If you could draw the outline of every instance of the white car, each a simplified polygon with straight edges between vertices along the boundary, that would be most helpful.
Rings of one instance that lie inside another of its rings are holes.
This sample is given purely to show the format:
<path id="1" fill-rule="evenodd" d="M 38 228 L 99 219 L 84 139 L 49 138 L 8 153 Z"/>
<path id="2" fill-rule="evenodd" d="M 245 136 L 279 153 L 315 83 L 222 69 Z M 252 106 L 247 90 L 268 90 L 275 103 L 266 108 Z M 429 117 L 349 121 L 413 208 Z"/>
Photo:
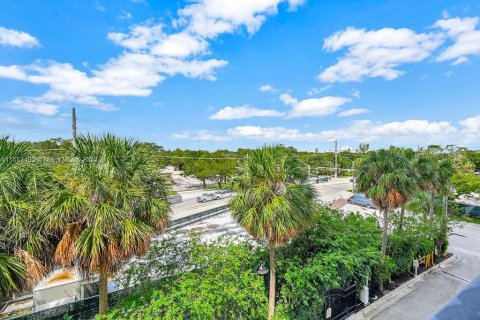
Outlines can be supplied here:
<path id="1" fill-rule="evenodd" d="M 201 195 L 197 197 L 197 202 L 204 203 L 208 201 L 211 201 L 215 199 L 213 193 L 202 193 Z"/>
<path id="2" fill-rule="evenodd" d="M 228 190 L 218 190 L 213 193 L 214 197 L 214 199 L 218 200 L 219 199 L 228 197 L 232 195 L 232 192 Z"/>

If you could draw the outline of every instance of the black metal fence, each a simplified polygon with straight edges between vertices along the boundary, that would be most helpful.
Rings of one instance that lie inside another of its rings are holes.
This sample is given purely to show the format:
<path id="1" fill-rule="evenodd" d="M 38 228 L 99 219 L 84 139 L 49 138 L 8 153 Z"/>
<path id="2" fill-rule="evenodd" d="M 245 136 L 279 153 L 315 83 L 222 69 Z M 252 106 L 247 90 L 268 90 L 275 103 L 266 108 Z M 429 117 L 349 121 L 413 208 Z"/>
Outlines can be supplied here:
<path id="1" fill-rule="evenodd" d="M 11 318 L 8 320 L 39 320 L 44 319 L 61 320 L 65 319 L 86 320 L 94 319 L 98 312 L 99 300 L 98 296 L 95 296 L 47 309 L 23 315 Z M 108 304 L 110 308 L 114 307 L 119 301 L 127 296 L 130 290 L 129 289 L 125 289 L 109 293 Z"/>
<path id="2" fill-rule="evenodd" d="M 324 319 L 331 320 L 336 320 L 345 319 L 349 315 L 355 312 L 359 304 L 357 297 L 357 286 L 358 285 L 354 284 L 347 288 L 336 288 L 328 290 L 325 294 L 324 299 L 324 311 L 323 315 Z"/>

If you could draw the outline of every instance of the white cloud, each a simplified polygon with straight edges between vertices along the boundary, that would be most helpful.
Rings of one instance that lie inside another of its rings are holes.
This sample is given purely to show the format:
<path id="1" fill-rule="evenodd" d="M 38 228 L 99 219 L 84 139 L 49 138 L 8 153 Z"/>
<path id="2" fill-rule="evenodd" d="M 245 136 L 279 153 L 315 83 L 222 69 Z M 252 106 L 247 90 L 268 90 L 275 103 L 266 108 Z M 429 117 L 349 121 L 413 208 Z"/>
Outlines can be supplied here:
<path id="1" fill-rule="evenodd" d="M 445 121 L 435 122 L 431 122 L 424 120 L 410 120 L 385 123 L 379 122 L 373 122 L 369 120 L 353 121 L 350 126 L 343 128 L 332 130 L 325 130 L 318 132 L 301 132 L 300 130 L 281 127 L 239 126 L 227 130 L 226 134 L 217 134 L 207 131 L 191 132 L 174 135 L 176 139 L 201 140 L 224 141 L 242 139 L 252 140 L 263 142 L 302 141 L 323 142 L 327 142 L 337 140 L 344 140 L 362 142 L 383 142 L 388 145 L 393 143 L 410 145 L 420 143 L 446 143 L 459 142 L 459 136 L 463 136 L 463 132 Z M 468 121 L 476 124 L 463 125 L 469 128 L 470 132 L 478 131 L 478 124 L 480 117 Z"/>
<path id="2" fill-rule="evenodd" d="M 352 89 L 351 95 L 356 98 L 359 99 L 360 99 L 361 94 L 360 90 L 355 90 L 357 89 L 353 90 Z"/>
<path id="3" fill-rule="evenodd" d="M 176 139 L 182 140 L 185 139 L 197 141 L 225 141 L 229 140 L 229 138 L 225 136 L 221 136 L 206 130 L 199 130 L 201 131 L 193 132 L 188 132 L 188 131 L 180 133 L 175 134 L 172 136 Z"/>
<path id="4" fill-rule="evenodd" d="M 338 112 L 338 116 L 343 117 L 353 116 L 356 115 L 370 113 L 370 110 L 369 110 L 365 108 L 351 108 L 353 109 L 346 110 L 339 113 Z"/>
<path id="5" fill-rule="evenodd" d="M 312 88 L 306 93 L 310 96 L 318 95 L 323 92 L 330 89 L 333 86 L 330 84 L 327 85 L 319 88 Z"/>
<path id="6" fill-rule="evenodd" d="M 187 30 L 191 32 L 207 38 L 214 38 L 220 34 L 225 33 L 232 33 L 243 28 L 250 34 L 255 33 L 265 21 L 267 16 L 276 14 L 280 3 L 288 3 L 290 9 L 294 9 L 304 1 L 302 0 L 231 0 L 227 1 L 223 0 L 201 0 L 189 5 L 183 9 L 179 10 L 179 18 L 176 23 L 178 25 L 188 25 Z"/>
<path id="7" fill-rule="evenodd" d="M 368 31 L 364 29 L 358 29 L 350 27 L 345 30 L 337 32 L 325 39 L 323 47 L 326 51 L 333 52 L 343 49 L 347 49 L 346 53 L 336 64 L 325 69 L 318 77 L 321 82 L 337 82 L 360 81 L 368 77 L 380 77 L 388 80 L 392 80 L 403 74 L 397 67 L 403 64 L 423 61 L 431 55 L 442 43 L 442 36 L 434 33 L 417 33 L 409 29 L 403 28 L 398 29 L 388 28 Z"/>
<path id="8" fill-rule="evenodd" d="M 480 32 L 477 28 L 479 21 L 479 17 L 467 17 L 465 18 L 457 18 L 443 19 L 436 22 L 433 26 L 441 29 L 445 32 L 447 37 L 451 38 L 455 42 L 439 54 L 436 60 L 439 61 L 454 60 L 453 65 L 457 65 L 468 61 L 468 55 L 480 55 Z"/>
<path id="9" fill-rule="evenodd" d="M 475 134 L 480 135 L 480 113 L 479 115 L 465 119 L 459 123 L 463 126 L 463 132 L 467 134 Z"/>
<path id="10" fill-rule="evenodd" d="M 272 86 L 267 84 L 265 85 L 261 85 L 259 88 L 260 91 L 263 92 L 273 92 L 278 91 Z"/>
<path id="11" fill-rule="evenodd" d="M 118 19 L 123 20 L 127 20 L 132 18 L 132 14 L 130 12 L 123 10 L 122 9 L 120 16 L 119 14 Z"/>
<path id="12" fill-rule="evenodd" d="M 174 32 L 164 31 L 172 29 L 148 21 L 144 24 L 132 26 L 128 33 L 118 32 L 108 33 L 107 38 L 125 50 L 116 57 L 112 57 L 105 63 L 87 72 L 79 70 L 70 64 L 51 61 L 46 62 L 38 61 L 26 66 L 0 66 L 0 77 L 13 79 L 48 86 L 47 92 L 39 97 L 21 98 L 34 103 L 60 104 L 57 107 L 70 102 L 80 103 L 106 110 L 113 110 L 113 106 L 98 100 L 104 96 L 148 96 L 157 85 L 167 77 L 179 74 L 187 77 L 212 80 L 216 79 L 215 71 L 227 65 L 228 61 L 216 59 L 204 59 L 209 53 L 209 41 L 223 33 L 232 33 L 245 29 L 250 34 L 256 32 L 268 16 L 277 13 L 278 7 L 281 3 L 289 4 L 291 10 L 301 4 L 302 0 L 200 0 L 195 2 L 191 2 L 177 12 L 179 18 L 173 21 Z M 37 44 L 36 39 L 24 33 L 17 33 L 13 34 L 24 38 L 24 44 Z M 123 18 L 129 18 L 130 14 L 126 11 L 122 12 Z M 2 28 L 1 31 L 13 31 Z"/>
<path id="13" fill-rule="evenodd" d="M 5 28 L 0 26 L 0 45 L 4 45 L 20 47 L 36 47 L 40 45 L 38 40 L 36 38 L 25 32 Z"/>
<path id="14" fill-rule="evenodd" d="M 330 115 L 334 113 L 343 105 L 351 101 L 350 98 L 337 97 L 333 96 L 328 96 L 320 98 L 311 98 L 303 100 L 299 100 L 286 93 L 280 96 L 280 100 L 285 104 L 291 106 L 292 108 L 288 115 L 289 118 L 292 118 L 308 116 L 314 116 L 318 117 Z"/>
<path id="15" fill-rule="evenodd" d="M 58 112 L 59 108 L 57 105 L 42 102 L 38 102 L 30 100 L 24 100 L 20 98 L 12 100 L 11 106 L 12 108 L 24 111 L 31 113 L 36 113 L 48 116 L 54 115 Z"/>
<path id="16" fill-rule="evenodd" d="M 286 114 L 273 109 L 260 109 L 252 107 L 248 105 L 243 105 L 245 106 L 233 107 L 227 106 L 209 117 L 209 119 L 214 120 L 225 120 L 242 119 L 254 117 L 282 117 Z"/>

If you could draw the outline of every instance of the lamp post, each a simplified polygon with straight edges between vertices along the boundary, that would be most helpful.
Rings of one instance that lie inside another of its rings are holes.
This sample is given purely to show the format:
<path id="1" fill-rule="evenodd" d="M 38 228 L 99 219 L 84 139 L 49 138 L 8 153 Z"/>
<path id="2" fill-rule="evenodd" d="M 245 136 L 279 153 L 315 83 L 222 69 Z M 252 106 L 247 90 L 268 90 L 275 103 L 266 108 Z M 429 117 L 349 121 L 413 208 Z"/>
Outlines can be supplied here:
<path id="1" fill-rule="evenodd" d="M 308 172 L 308 177 L 310 177 L 311 173 L 311 166 L 306 163 L 300 159 L 299 160 L 300 162 L 307 166 Z"/>
<path id="2" fill-rule="evenodd" d="M 269 271 L 269 269 L 264 267 L 263 265 L 260 265 L 255 272 L 260 275 L 266 275 Z"/>
<path id="3" fill-rule="evenodd" d="M 352 192 L 355 193 L 355 160 L 348 157 L 345 157 L 352 162 Z"/>

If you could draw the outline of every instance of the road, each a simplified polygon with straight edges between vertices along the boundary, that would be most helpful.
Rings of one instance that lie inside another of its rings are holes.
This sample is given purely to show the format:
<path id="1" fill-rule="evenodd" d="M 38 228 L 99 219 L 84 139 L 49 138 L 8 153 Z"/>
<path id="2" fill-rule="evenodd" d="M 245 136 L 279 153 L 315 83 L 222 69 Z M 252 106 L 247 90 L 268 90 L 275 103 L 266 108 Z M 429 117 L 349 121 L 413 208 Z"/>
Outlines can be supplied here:
<path id="1" fill-rule="evenodd" d="M 420 282 L 416 288 L 398 301 L 372 318 L 376 320 L 415 320 L 428 319 L 472 280 L 480 274 L 480 226 L 475 224 L 463 223 L 454 230 L 455 234 L 450 236 L 449 240 L 450 242 L 449 252 L 454 253 L 455 259 L 453 264 L 426 276 L 425 281 Z"/>
<path id="2" fill-rule="evenodd" d="M 217 200 L 210 201 L 205 203 L 198 203 L 196 199 L 199 196 L 203 193 L 211 191 L 201 190 L 194 190 L 190 191 L 178 192 L 182 197 L 182 202 L 175 204 L 171 204 L 172 212 L 171 217 L 173 220 L 207 210 L 227 204 L 230 198 L 226 198 Z"/>
<path id="3" fill-rule="evenodd" d="M 350 182 L 350 178 L 334 178 L 329 181 L 324 183 L 313 184 L 318 193 L 320 200 L 325 203 L 328 203 L 340 198 L 341 197 L 345 198 L 352 194 L 346 190 L 352 190 L 352 182 Z"/>

